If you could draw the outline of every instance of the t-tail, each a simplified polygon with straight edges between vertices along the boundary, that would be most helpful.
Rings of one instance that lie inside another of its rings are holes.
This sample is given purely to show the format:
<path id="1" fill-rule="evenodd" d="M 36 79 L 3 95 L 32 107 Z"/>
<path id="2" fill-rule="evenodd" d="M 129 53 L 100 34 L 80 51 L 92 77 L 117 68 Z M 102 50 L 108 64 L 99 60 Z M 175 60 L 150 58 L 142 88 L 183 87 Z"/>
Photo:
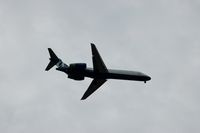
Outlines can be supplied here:
<path id="1" fill-rule="evenodd" d="M 50 56 L 49 60 L 51 61 L 49 63 L 45 70 L 48 71 L 49 70 L 58 63 L 59 63 L 60 60 L 56 55 L 51 48 L 48 48 L 48 49 Z"/>
<path id="2" fill-rule="evenodd" d="M 49 63 L 45 70 L 48 71 L 49 70 L 56 65 L 57 66 L 56 70 L 64 72 L 68 72 L 67 71 L 68 66 L 64 63 L 63 63 L 61 59 L 58 58 L 51 48 L 48 48 L 48 49 L 50 56 L 49 60 L 51 61 Z"/>
<path id="3" fill-rule="evenodd" d="M 58 58 L 51 48 L 48 48 L 48 49 L 50 56 L 49 61 L 50 59 L 50 61 L 45 70 L 48 71 L 49 70 L 56 65 L 57 66 L 56 70 L 61 71 L 67 73 L 68 67 L 68 65 L 63 62 L 62 61 L 60 58 Z"/>

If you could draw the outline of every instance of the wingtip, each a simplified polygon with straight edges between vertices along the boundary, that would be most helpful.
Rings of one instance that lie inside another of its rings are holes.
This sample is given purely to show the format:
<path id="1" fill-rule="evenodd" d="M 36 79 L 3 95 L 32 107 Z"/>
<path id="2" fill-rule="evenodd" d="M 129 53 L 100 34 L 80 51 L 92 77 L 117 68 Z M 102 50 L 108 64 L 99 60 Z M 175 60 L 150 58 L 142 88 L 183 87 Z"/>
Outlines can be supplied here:
<path id="1" fill-rule="evenodd" d="M 95 44 L 94 43 L 90 43 L 92 47 L 95 47 Z"/>
<path id="2" fill-rule="evenodd" d="M 86 99 L 87 98 L 83 98 L 83 96 L 80 100 L 82 101 Z"/>
<path id="3" fill-rule="evenodd" d="M 94 54 L 94 51 L 96 48 L 95 44 L 91 43 L 92 54 Z"/>
<path id="4" fill-rule="evenodd" d="M 84 94 L 81 99 L 82 100 L 84 100 L 88 97 Z"/>

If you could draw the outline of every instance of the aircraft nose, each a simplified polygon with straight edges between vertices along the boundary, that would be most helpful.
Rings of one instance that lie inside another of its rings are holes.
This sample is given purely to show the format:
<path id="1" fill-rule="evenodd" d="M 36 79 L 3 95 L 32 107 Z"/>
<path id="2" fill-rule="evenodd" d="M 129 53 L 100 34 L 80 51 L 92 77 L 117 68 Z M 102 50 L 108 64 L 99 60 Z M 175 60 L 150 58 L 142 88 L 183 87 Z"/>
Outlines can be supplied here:
<path id="1" fill-rule="evenodd" d="M 150 76 L 146 76 L 147 81 L 148 80 L 151 80 L 151 77 Z"/>
<path id="2" fill-rule="evenodd" d="M 151 77 L 147 75 L 144 75 L 145 82 L 146 81 L 152 80 L 151 79 Z"/>

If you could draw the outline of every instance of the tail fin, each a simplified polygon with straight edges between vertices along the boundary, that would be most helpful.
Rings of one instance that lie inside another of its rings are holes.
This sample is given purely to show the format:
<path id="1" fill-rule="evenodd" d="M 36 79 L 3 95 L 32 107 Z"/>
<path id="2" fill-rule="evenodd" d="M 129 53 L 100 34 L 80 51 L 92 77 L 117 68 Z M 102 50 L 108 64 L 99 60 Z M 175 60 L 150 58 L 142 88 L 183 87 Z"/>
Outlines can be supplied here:
<path id="1" fill-rule="evenodd" d="M 49 57 L 50 61 L 48 65 L 45 70 L 48 71 L 49 70 L 59 62 L 60 60 L 56 55 L 51 48 L 48 48 L 49 53 L 50 55 L 50 59 Z"/>

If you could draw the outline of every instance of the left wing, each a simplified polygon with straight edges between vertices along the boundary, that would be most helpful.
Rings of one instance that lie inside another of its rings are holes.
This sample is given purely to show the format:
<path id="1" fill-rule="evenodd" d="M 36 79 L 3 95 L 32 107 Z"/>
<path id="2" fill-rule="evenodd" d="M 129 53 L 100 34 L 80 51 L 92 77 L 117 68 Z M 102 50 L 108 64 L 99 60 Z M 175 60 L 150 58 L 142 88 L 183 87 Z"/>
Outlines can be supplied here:
<path id="1" fill-rule="evenodd" d="M 93 64 L 94 72 L 97 73 L 108 73 L 108 70 L 106 66 L 103 61 L 103 60 L 100 55 L 96 47 L 92 42 L 91 44 L 92 56 Z"/>
<path id="2" fill-rule="evenodd" d="M 89 87 L 86 91 L 81 99 L 82 100 L 86 99 L 88 97 L 94 92 L 102 85 L 108 80 L 104 79 L 94 79 L 91 83 Z"/>

